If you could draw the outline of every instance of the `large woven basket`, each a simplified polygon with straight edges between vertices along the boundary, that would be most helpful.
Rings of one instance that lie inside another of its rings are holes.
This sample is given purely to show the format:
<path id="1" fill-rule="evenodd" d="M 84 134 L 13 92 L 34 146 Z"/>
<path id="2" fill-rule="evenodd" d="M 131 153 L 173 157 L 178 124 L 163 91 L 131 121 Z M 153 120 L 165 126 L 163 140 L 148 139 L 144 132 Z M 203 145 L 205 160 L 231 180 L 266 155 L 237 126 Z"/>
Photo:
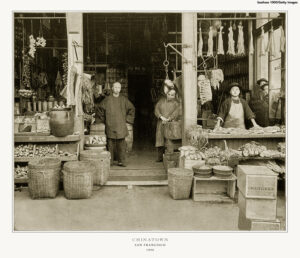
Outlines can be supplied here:
<path id="1" fill-rule="evenodd" d="M 193 166 L 193 170 L 194 174 L 195 177 L 208 178 L 212 176 L 213 175 L 212 168 L 209 166 L 205 166 L 207 165 L 202 166 L 196 165 L 197 166 Z"/>
<path id="2" fill-rule="evenodd" d="M 213 168 L 213 172 L 214 176 L 221 178 L 230 178 L 232 176 L 233 168 L 232 168 L 228 166 L 223 166 L 219 165 L 221 166 L 214 166 Z"/>
<path id="3" fill-rule="evenodd" d="M 188 169 L 178 168 L 171 168 L 169 169 L 168 170 L 168 182 L 169 192 L 172 198 L 176 200 L 181 199 L 189 199 L 190 195 L 193 177 L 193 171 Z"/>
<path id="4" fill-rule="evenodd" d="M 58 192 L 59 188 L 59 182 L 61 166 L 61 161 L 56 158 L 46 158 L 42 159 L 30 161 L 28 165 L 29 169 L 28 174 L 28 186 L 30 195 L 32 199 L 43 198 L 55 198 Z"/>
<path id="5" fill-rule="evenodd" d="M 106 184 L 107 181 L 109 176 L 110 166 L 110 152 L 106 151 L 90 150 L 84 150 L 86 151 L 81 151 L 80 156 L 80 160 L 83 161 L 90 161 L 96 168 L 96 169 L 93 175 L 93 184 L 96 185 L 102 185 Z"/>
<path id="6" fill-rule="evenodd" d="M 92 194 L 93 184 L 93 175 L 96 169 L 93 163 L 86 161 L 73 161 L 71 162 L 66 162 L 63 167 L 63 183 L 64 187 L 65 195 L 67 199 L 83 199 L 90 198 Z"/>

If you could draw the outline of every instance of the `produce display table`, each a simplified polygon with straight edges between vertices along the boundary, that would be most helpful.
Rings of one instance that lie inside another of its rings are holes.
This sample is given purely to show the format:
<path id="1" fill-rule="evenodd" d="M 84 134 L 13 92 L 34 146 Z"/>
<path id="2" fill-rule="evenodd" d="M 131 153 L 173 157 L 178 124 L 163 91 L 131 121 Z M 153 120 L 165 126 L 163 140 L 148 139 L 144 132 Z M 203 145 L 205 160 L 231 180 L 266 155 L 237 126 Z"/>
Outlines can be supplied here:
<path id="1" fill-rule="evenodd" d="M 267 147 L 267 149 L 277 149 L 277 144 L 280 142 L 284 142 L 285 140 L 285 134 L 283 133 L 273 133 L 271 134 L 244 134 L 240 135 L 224 134 L 208 134 L 208 145 L 211 146 L 217 146 L 221 148 L 222 149 L 224 149 L 224 140 L 226 140 L 228 148 L 237 149 L 241 146 L 251 141 L 255 141 Z"/>
<path id="2" fill-rule="evenodd" d="M 232 177 L 226 178 L 221 178 L 213 176 L 208 178 L 202 178 L 194 176 L 193 182 L 192 197 L 194 201 L 209 202 L 226 202 L 233 203 L 236 190 L 236 181 L 237 179 L 235 175 L 230 176 Z"/>

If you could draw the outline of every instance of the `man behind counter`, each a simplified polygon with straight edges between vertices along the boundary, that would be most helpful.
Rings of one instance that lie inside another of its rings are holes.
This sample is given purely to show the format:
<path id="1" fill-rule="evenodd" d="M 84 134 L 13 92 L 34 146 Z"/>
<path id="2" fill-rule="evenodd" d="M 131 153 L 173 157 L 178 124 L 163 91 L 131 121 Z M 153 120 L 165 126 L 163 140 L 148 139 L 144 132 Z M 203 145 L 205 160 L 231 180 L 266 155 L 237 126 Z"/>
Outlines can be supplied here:
<path id="1" fill-rule="evenodd" d="M 245 129 L 245 120 L 250 119 L 254 127 L 259 127 L 256 122 L 254 113 L 253 113 L 245 100 L 239 97 L 240 93 L 240 85 L 236 82 L 234 82 L 229 85 L 229 90 L 231 97 L 225 100 L 222 104 L 218 116 L 218 120 L 215 129 L 218 129 L 222 121 L 224 128 L 238 128 Z"/>

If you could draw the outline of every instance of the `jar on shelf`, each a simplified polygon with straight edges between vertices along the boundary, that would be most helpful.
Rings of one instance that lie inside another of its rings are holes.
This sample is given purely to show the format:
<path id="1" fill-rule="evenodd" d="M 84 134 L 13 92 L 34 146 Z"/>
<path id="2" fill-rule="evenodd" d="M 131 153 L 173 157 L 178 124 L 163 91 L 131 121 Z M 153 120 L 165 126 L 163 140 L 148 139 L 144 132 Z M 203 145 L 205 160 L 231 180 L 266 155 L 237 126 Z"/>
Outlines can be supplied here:
<path id="1" fill-rule="evenodd" d="M 53 95 L 49 96 L 48 103 L 48 109 L 49 111 L 53 108 L 54 104 L 54 100 L 55 100 L 53 96 L 51 96 Z"/>
<path id="2" fill-rule="evenodd" d="M 42 108 L 42 101 L 39 100 L 38 103 L 38 112 L 42 112 L 43 111 Z"/>

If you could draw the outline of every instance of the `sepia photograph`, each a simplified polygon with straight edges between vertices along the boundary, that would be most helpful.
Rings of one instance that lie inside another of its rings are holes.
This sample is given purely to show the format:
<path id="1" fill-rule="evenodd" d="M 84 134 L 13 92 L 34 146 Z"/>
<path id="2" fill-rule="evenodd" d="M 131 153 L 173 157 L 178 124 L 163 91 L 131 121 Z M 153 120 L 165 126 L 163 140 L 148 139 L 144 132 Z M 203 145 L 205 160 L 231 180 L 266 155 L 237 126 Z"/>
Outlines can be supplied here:
<path id="1" fill-rule="evenodd" d="M 287 232 L 286 206 L 287 202 L 286 165 L 286 90 L 287 12 L 199 12 L 103 12 L 71 11 L 67 12 L 49 11 L 41 12 L 13 11 L 13 20 L 13 224 L 13 232 L 91 231 L 104 232 L 118 231 L 179 232 Z"/>

